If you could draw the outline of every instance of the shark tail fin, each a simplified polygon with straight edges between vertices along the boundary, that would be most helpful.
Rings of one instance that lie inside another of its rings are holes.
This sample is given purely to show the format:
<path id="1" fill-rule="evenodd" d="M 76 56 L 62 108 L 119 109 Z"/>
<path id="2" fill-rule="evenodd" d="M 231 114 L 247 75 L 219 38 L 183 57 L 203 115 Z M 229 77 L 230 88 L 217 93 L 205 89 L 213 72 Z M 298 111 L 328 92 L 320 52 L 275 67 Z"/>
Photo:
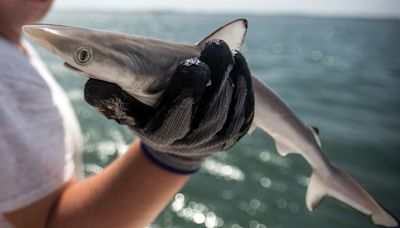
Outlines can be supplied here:
<path id="1" fill-rule="evenodd" d="M 372 221 L 374 224 L 389 227 L 398 227 L 399 223 L 397 219 L 381 207 L 363 187 L 359 184 L 348 174 L 338 168 L 332 166 L 332 172 L 328 177 L 322 178 L 318 173 L 314 171 L 311 177 L 306 196 L 306 206 L 311 211 L 319 205 L 326 196 L 332 197 L 344 203 L 365 214 L 372 216 Z"/>
<path id="2" fill-rule="evenodd" d="M 223 40 L 227 43 L 231 50 L 235 50 L 240 51 L 242 45 L 244 41 L 247 31 L 247 20 L 245 19 L 237 19 L 221 27 L 215 31 L 199 42 L 194 45 L 196 45 L 202 48 L 207 41 L 218 39 L 219 40 Z"/>
<path id="3" fill-rule="evenodd" d="M 398 218 L 397 218 L 387 210 L 385 209 L 383 209 L 372 215 L 372 217 L 371 217 L 374 224 L 382 225 L 385 224 L 391 224 L 386 226 L 390 227 L 399 227 L 399 223 L 400 225 Z M 382 205 L 381 207 L 383 208 Z"/>

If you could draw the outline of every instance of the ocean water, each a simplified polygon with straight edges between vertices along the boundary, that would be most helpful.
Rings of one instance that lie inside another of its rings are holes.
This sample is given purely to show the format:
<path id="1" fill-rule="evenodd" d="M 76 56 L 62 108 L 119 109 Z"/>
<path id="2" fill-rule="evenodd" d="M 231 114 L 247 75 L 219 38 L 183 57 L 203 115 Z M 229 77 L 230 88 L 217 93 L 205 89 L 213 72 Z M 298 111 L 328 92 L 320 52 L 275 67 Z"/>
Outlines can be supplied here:
<path id="1" fill-rule="evenodd" d="M 400 216 L 400 44 L 400 20 L 345 19 L 277 16 L 224 15 L 201 15 L 155 12 L 151 13 L 123 12 L 84 12 L 61 11 L 52 13 L 44 20 L 49 23 L 95 28 L 136 34 L 185 43 L 195 43 L 218 27 L 236 18 L 248 18 L 249 28 L 243 51 L 253 73 L 274 88 L 304 122 L 319 128 L 324 153 L 334 164 L 343 168 L 353 175 L 379 202 L 396 215 Z M 314 212 L 308 212 L 305 206 L 305 197 L 307 182 L 312 170 L 299 155 L 279 156 L 270 137 L 259 129 L 245 137 L 234 147 L 207 160 L 199 173 L 195 174 L 150 227 L 221 227 L 242 228 L 315 227 L 373 227 L 368 217 L 331 198 L 326 199 Z M 84 102 L 82 90 L 86 79 L 64 68 L 61 61 L 42 49 L 38 51 L 71 99 L 82 126 L 85 142 L 83 154 L 86 175 L 92 175 L 99 172 L 117 157 L 135 137 L 127 128 L 106 119 Z"/>

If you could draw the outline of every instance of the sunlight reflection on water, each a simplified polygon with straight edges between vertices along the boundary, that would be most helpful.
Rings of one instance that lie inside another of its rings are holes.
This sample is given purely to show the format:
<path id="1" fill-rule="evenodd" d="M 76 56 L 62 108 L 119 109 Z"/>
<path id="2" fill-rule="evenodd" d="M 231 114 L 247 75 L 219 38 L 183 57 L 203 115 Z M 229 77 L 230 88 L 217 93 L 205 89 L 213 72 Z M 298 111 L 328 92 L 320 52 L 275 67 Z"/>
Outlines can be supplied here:
<path id="1" fill-rule="evenodd" d="M 179 217 L 183 218 L 184 220 L 192 222 L 199 225 L 203 223 L 204 227 L 211 228 L 219 227 L 223 226 L 223 218 L 219 217 L 202 203 L 191 201 L 187 201 L 183 193 L 179 193 L 175 195 L 174 199 L 170 205 L 171 210 Z"/>

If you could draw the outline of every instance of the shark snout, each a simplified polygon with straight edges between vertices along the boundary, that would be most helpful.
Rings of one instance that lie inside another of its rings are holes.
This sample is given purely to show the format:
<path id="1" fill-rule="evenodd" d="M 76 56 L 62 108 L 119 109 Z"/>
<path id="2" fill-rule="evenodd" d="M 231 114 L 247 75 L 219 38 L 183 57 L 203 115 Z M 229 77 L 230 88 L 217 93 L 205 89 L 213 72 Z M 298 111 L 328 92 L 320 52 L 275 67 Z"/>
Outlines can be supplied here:
<path id="1" fill-rule="evenodd" d="M 57 29 L 51 27 L 53 26 L 45 25 L 33 24 L 31 25 L 26 25 L 22 27 L 22 31 L 31 39 L 33 40 L 39 45 L 55 54 L 58 54 L 57 47 L 56 49 L 55 44 L 60 43 L 63 39 L 63 34 Z"/>
<path id="2" fill-rule="evenodd" d="M 48 26 L 47 26 L 40 24 L 28 24 L 30 25 L 26 25 L 22 26 L 22 31 L 28 35 L 32 38 L 39 38 L 43 36 L 48 33 L 55 33 L 57 32 L 53 30 Z"/>

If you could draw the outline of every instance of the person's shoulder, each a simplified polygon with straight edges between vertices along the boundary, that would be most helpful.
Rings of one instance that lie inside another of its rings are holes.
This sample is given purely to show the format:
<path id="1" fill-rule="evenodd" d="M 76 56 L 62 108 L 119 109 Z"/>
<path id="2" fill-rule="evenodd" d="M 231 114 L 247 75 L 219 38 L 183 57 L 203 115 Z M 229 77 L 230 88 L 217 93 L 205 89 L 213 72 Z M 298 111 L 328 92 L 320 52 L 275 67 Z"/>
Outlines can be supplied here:
<path id="1" fill-rule="evenodd" d="M 0 52 L 3 57 L 4 58 L 0 58 L 0 66 L 2 67 L 2 71 L 0 71 L 3 74 L 13 68 L 16 68 L 16 66 L 25 64 L 29 64 L 29 62 L 27 58 L 25 58 L 24 54 L 13 44 L 1 38 L 0 39 Z"/>
<path id="2" fill-rule="evenodd" d="M 3 56 L 0 60 L 0 76 L 1 74 L 0 80 L 28 80 L 36 73 L 35 70 L 31 64 L 29 57 L 19 50 L 18 47 L 5 40 L 0 38 L 0 55 Z"/>
<path id="3" fill-rule="evenodd" d="M 21 52 L 16 46 L 5 40 L 0 38 L 0 55 L 3 56 L 0 60 L 0 93 L 5 93 L 8 91 L 31 90 L 40 90 L 47 89 L 43 81 L 38 73 L 32 65 L 31 65 L 29 57 Z"/>

